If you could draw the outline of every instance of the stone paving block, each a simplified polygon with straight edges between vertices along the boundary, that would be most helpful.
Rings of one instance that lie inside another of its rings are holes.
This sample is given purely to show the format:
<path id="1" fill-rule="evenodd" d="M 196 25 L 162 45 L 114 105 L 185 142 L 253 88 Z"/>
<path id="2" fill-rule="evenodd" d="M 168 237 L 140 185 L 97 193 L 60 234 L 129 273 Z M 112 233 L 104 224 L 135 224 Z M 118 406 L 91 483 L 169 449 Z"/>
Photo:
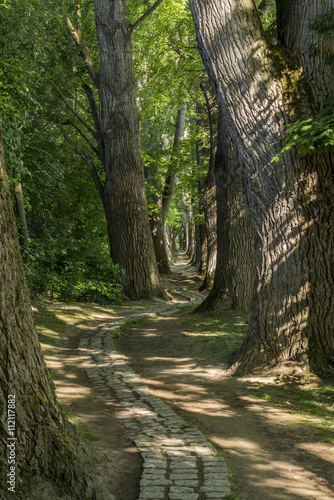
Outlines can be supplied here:
<path id="1" fill-rule="evenodd" d="M 158 468 L 167 468 L 167 462 L 165 461 L 163 457 L 159 458 L 152 458 L 148 457 L 150 458 L 144 458 L 144 462 L 143 467 L 148 469 L 152 469 L 152 466 Z"/>
<path id="2" fill-rule="evenodd" d="M 146 458 L 158 459 L 162 459 L 164 458 L 162 454 L 158 451 L 147 451 L 149 452 L 143 451 L 142 454 L 143 457 Z"/>
<path id="3" fill-rule="evenodd" d="M 165 473 L 167 469 L 167 468 L 166 464 L 147 464 L 149 465 L 144 464 L 144 470 L 147 474 L 151 474 L 155 473 L 158 474 Z"/>
<path id="4" fill-rule="evenodd" d="M 228 480 L 225 474 L 219 473 L 220 474 L 215 474 L 211 473 L 209 474 L 205 472 L 204 473 L 204 480 L 207 481 L 228 481 Z"/>
<path id="5" fill-rule="evenodd" d="M 199 480 L 197 477 L 196 479 L 188 480 L 173 480 L 173 484 L 176 486 L 188 486 L 194 488 L 198 487 Z"/>
<path id="6" fill-rule="evenodd" d="M 177 474 L 171 473 L 168 477 L 172 480 L 179 480 L 177 481 L 192 479 L 197 479 L 198 475 L 197 471 L 196 473 L 194 472 L 195 473 L 181 474 Z"/>
<path id="7" fill-rule="evenodd" d="M 143 487 L 151 486 L 152 487 L 167 486 L 172 485 L 172 481 L 169 480 L 165 478 L 161 479 L 154 480 L 148 479 L 141 479 L 140 482 L 140 486 Z"/>
<path id="8" fill-rule="evenodd" d="M 230 494 L 230 490 L 227 490 L 229 491 L 218 493 L 206 493 L 205 495 L 205 499 L 208 500 L 222 500 L 226 497 L 225 496 Z"/>
<path id="9" fill-rule="evenodd" d="M 222 494 L 226 494 L 230 491 L 230 487 L 228 483 L 224 483 L 226 484 L 219 484 L 221 485 L 216 484 L 206 485 L 205 484 L 200 488 L 200 492 L 207 493 L 205 494 L 210 493 L 217 492 Z"/>
<path id="10" fill-rule="evenodd" d="M 145 471 L 143 471 L 141 478 L 142 479 L 146 479 L 150 481 L 158 481 L 166 479 L 166 471 L 164 471 L 160 473 L 148 473 Z"/>
<path id="11" fill-rule="evenodd" d="M 205 457 L 202 457 L 202 460 L 204 464 L 215 463 L 225 463 L 223 457 L 217 456 L 209 456 Z"/>
<path id="12" fill-rule="evenodd" d="M 208 446 L 195 446 L 194 448 L 196 453 L 199 454 L 208 454 L 213 452 L 214 450 L 214 449 Z"/>
<path id="13" fill-rule="evenodd" d="M 180 486 L 171 486 L 169 490 L 170 493 L 194 493 L 194 489 L 190 487 Z"/>
<path id="14" fill-rule="evenodd" d="M 197 460 L 195 456 L 188 456 L 185 458 L 175 456 L 175 457 L 172 458 L 171 461 L 172 464 L 179 464 L 180 462 L 187 463 L 196 463 Z"/>
<path id="15" fill-rule="evenodd" d="M 197 493 L 169 493 L 169 500 L 198 500 L 199 496 Z"/>
<path id="16" fill-rule="evenodd" d="M 164 500 L 164 494 L 160 493 L 161 494 L 155 493 L 147 492 L 145 493 L 140 493 L 139 499 L 137 500 Z"/>
<path id="17" fill-rule="evenodd" d="M 184 441 L 180 439 L 170 438 L 167 439 L 162 442 L 163 446 L 184 446 Z"/>
<path id="18" fill-rule="evenodd" d="M 216 473 L 227 474 L 227 468 L 222 464 L 217 464 L 216 466 L 212 465 L 213 466 L 204 466 L 203 469 L 205 474 L 208 473 Z"/>
<path id="19" fill-rule="evenodd" d="M 182 451 L 166 451 L 167 456 L 172 457 L 184 457 L 191 456 L 191 452 L 186 450 Z"/>
<path id="20" fill-rule="evenodd" d="M 189 474 L 189 473 L 193 474 L 195 470 L 197 473 L 197 468 L 195 467 L 191 467 L 193 468 L 178 468 L 172 469 L 172 473 L 175 474 Z"/>

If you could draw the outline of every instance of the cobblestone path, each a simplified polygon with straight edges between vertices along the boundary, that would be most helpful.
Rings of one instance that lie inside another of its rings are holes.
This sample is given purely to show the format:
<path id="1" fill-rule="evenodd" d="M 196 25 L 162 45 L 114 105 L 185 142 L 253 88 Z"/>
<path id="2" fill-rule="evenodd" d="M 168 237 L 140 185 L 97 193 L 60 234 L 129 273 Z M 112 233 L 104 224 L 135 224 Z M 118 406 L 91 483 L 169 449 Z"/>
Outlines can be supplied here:
<path id="1" fill-rule="evenodd" d="M 199 430 L 190 426 L 150 391 L 116 351 L 113 342 L 113 334 L 123 324 L 131 320 L 171 311 L 180 307 L 176 305 L 154 309 L 122 318 L 116 321 L 102 324 L 94 331 L 82 338 L 79 347 L 82 361 L 94 389 L 104 392 L 108 404 L 112 405 L 118 418 L 123 424 L 127 437 L 133 441 L 140 451 L 143 461 L 143 469 L 140 484 L 140 495 L 138 500 L 223 500 L 230 492 L 230 485 L 224 459 L 217 455 L 216 451 Z M 189 292 L 189 301 L 199 302 L 199 294 Z"/>

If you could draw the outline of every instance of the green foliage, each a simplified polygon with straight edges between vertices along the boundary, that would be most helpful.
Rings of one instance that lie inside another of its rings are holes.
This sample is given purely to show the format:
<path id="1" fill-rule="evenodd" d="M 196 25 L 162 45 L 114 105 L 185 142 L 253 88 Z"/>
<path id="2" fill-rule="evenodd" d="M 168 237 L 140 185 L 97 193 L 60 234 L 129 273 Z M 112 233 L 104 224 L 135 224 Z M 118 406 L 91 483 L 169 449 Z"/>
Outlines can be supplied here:
<path id="1" fill-rule="evenodd" d="M 334 8 L 325 14 L 317 17 L 314 23 L 311 24 L 310 28 L 317 31 L 322 34 L 319 40 L 311 45 L 309 50 L 311 55 L 313 54 L 320 53 L 322 55 L 324 43 L 330 38 L 334 38 L 334 26 L 333 22 L 334 14 Z M 325 49 L 324 54 L 326 57 L 326 62 L 333 67 L 334 65 L 334 54 L 327 54 Z"/>
<path id="2" fill-rule="evenodd" d="M 309 154 L 320 153 L 330 148 L 334 145 L 334 99 L 329 99 L 324 102 L 323 109 L 313 117 L 304 120 L 300 120 L 293 124 L 288 124 L 285 129 L 285 133 L 283 139 L 284 146 L 279 154 L 272 158 L 272 162 L 279 161 L 285 153 L 295 147 L 297 148 L 297 153 L 298 157 L 303 157 Z M 310 46 L 310 54 L 316 55 L 319 52 L 322 57 L 324 42 L 330 38 L 334 37 L 334 26 L 333 22 L 334 12 L 334 8 L 322 16 L 318 16 L 314 23 L 310 24 L 310 28 L 322 33 L 321 39 Z M 327 64 L 334 67 L 334 55 L 325 50 L 323 54 L 327 55 L 326 60 Z"/>
<path id="3" fill-rule="evenodd" d="M 78 248 L 76 252 L 63 251 L 60 246 L 46 244 L 43 249 L 43 243 L 34 244 L 30 252 L 30 261 L 26 268 L 29 286 L 33 295 L 45 294 L 50 297 L 60 300 L 75 301 L 87 301 L 105 304 L 116 302 L 120 302 L 125 299 L 119 281 L 123 273 L 119 266 L 111 263 L 109 255 L 105 252 L 94 253 L 94 250 L 86 249 L 86 253 L 82 254 L 83 248 Z"/>
<path id="4" fill-rule="evenodd" d="M 261 7 L 262 0 L 258 0 L 258 7 L 263 28 L 265 31 L 269 29 L 273 24 L 276 20 L 276 1 L 274 0 L 270 0 L 263 11 Z"/>
<path id="5" fill-rule="evenodd" d="M 284 146 L 279 154 L 272 158 L 272 162 L 278 161 L 283 157 L 284 153 L 296 147 L 299 158 L 309 154 L 321 152 L 329 148 L 334 145 L 334 99 L 326 101 L 322 110 L 314 117 L 291 124 L 287 125 L 285 129 Z"/>

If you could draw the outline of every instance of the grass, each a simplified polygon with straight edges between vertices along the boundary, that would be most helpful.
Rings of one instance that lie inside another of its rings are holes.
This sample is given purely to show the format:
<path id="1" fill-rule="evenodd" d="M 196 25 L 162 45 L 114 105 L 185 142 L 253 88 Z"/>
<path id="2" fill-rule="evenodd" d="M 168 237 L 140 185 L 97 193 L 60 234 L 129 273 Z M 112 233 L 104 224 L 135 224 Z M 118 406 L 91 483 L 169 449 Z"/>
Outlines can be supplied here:
<path id="1" fill-rule="evenodd" d="M 232 361 L 234 355 L 240 348 L 247 330 L 250 312 L 238 311 L 227 311 L 217 311 L 204 314 L 188 316 L 189 319 L 188 326 L 184 333 L 193 340 L 195 352 L 202 353 L 208 353 L 214 355 L 218 354 L 222 362 L 229 363 Z"/>
<path id="2" fill-rule="evenodd" d="M 334 392 L 333 381 L 323 381 L 315 375 L 309 374 L 308 375 L 292 376 L 279 376 L 273 379 L 272 377 L 267 379 L 257 380 L 248 379 L 247 385 L 253 397 L 263 399 L 266 401 L 287 409 L 293 413 L 304 417 L 304 427 L 306 432 L 316 429 L 319 433 L 320 440 L 324 442 L 334 443 Z"/>
<path id="3" fill-rule="evenodd" d="M 90 303 L 68 303 L 41 298 L 32 301 L 33 311 L 36 329 L 39 341 L 45 354 L 51 350 L 61 338 L 66 337 L 68 332 L 77 325 L 87 321 L 102 320 L 108 316 L 113 316 L 119 314 L 123 315 L 127 313 L 138 312 L 145 310 L 149 307 L 152 308 L 152 302 L 146 301 L 141 301 L 120 305 L 102 306 Z M 139 322 L 141 318 L 137 319 L 128 321 Z"/>
<path id="4" fill-rule="evenodd" d="M 315 433 L 319 442 L 334 443 L 334 379 L 323 380 L 313 374 L 307 374 L 289 375 L 283 374 L 278 376 L 244 377 L 239 379 L 243 386 L 243 392 L 254 398 L 261 399 L 285 409 L 292 413 L 302 417 L 302 431 L 308 434 Z M 249 313 L 244 311 L 222 310 L 209 313 L 187 316 L 188 324 L 183 330 L 191 342 L 194 355 L 220 363 L 229 366 L 241 346 L 246 333 L 249 319 Z"/>

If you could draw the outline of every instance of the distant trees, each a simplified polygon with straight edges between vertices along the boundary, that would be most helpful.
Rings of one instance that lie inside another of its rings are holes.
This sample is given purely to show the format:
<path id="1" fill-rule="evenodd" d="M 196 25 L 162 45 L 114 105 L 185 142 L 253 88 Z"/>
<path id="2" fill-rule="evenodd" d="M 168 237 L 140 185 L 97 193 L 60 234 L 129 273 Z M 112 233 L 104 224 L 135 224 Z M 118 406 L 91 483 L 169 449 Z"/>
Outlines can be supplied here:
<path id="1" fill-rule="evenodd" d="M 333 6 L 311 0 L 294 2 L 278 1 L 278 46 L 273 46 L 264 39 L 257 9 L 246 0 L 214 0 L 208 4 L 200 0 L 189 0 L 195 23 L 199 48 L 217 97 L 224 112 L 228 130 L 238 155 L 255 234 L 256 292 L 247 337 L 234 365 L 235 371 L 249 371 L 255 368 L 294 360 L 318 369 L 326 369 L 334 362 L 333 319 L 333 244 L 334 221 L 333 216 L 333 181 L 330 173 L 333 163 L 332 150 L 299 158 L 293 150 L 273 164 L 271 160 L 281 149 L 282 128 L 285 123 L 312 115 L 325 97 L 333 97 L 333 67 L 326 65 L 319 52 L 314 60 L 308 51 L 317 34 L 308 26 Z"/>
<path id="2" fill-rule="evenodd" d="M 169 274 L 170 272 L 167 251 L 165 231 L 166 231 L 166 221 L 169 209 L 172 199 L 176 182 L 177 173 L 178 159 L 174 157 L 179 148 L 179 143 L 183 136 L 185 131 L 186 111 L 186 106 L 184 105 L 178 110 L 176 119 L 174 141 L 171 156 L 169 160 L 167 169 L 166 176 L 163 182 L 162 191 L 160 195 L 155 195 L 152 200 L 158 209 L 158 213 L 153 213 L 150 217 L 150 222 L 156 258 L 160 274 Z M 150 172 L 148 175 L 152 175 Z"/>

